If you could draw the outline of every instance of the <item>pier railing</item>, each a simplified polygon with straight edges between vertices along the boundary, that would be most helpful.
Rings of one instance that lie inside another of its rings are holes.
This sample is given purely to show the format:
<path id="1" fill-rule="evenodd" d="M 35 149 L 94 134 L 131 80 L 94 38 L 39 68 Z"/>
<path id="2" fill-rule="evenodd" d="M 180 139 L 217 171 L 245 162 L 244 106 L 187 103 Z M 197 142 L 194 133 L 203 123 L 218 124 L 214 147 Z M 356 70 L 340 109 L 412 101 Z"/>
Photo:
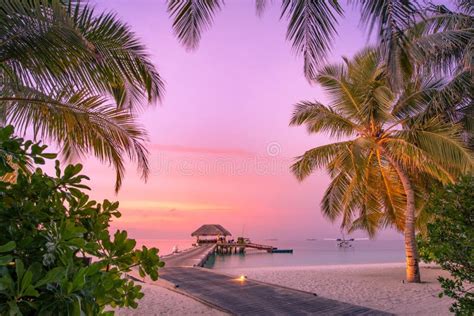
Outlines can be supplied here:
<path id="1" fill-rule="evenodd" d="M 271 252 L 278 248 L 268 245 L 259 244 L 253 243 L 247 243 L 249 242 L 241 243 L 217 242 L 216 245 L 215 251 L 220 254 L 221 254 L 244 253 L 246 248 L 251 248 L 260 250 L 264 250 L 268 252 Z"/>

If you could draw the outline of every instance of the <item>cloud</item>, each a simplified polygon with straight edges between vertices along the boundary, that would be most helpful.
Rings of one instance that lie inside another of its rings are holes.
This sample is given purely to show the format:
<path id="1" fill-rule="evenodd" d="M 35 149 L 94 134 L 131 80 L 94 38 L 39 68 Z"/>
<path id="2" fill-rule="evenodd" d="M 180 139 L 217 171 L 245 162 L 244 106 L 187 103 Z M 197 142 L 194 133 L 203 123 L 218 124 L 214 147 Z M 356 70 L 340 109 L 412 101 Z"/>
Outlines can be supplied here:
<path id="1" fill-rule="evenodd" d="M 206 147 L 196 147 L 190 146 L 172 145 L 154 144 L 150 144 L 148 147 L 149 149 L 163 152 L 164 151 L 168 152 L 183 153 L 197 154 L 216 155 L 239 156 L 246 157 L 255 155 L 255 153 L 245 150 L 238 148 L 228 148 Z"/>
<path id="2" fill-rule="evenodd" d="M 168 201 L 146 200 L 122 200 L 120 203 L 120 209 L 126 210 L 130 210 L 165 211 L 169 213 L 175 212 L 176 210 L 185 211 L 229 211 L 233 209 L 229 206 L 223 205 L 211 204 L 195 202 Z"/>

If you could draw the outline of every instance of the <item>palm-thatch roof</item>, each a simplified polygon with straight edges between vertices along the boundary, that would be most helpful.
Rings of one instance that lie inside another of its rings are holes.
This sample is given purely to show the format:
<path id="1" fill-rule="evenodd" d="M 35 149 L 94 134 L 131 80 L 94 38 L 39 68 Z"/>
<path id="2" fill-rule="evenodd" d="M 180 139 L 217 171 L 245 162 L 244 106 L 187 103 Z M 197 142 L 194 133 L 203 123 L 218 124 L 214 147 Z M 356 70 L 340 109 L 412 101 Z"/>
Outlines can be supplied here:
<path id="1" fill-rule="evenodd" d="M 191 236 L 231 236 L 232 234 L 222 226 L 217 224 L 205 224 L 207 225 L 203 225 L 191 234 Z"/>

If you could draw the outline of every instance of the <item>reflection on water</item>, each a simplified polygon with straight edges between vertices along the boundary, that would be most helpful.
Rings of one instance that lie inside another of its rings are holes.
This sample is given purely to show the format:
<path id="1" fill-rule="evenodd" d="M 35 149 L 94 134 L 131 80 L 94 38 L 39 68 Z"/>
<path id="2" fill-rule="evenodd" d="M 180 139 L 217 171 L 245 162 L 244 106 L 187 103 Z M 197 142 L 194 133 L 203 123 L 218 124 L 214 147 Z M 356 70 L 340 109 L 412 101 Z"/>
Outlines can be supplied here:
<path id="1" fill-rule="evenodd" d="M 270 240 L 262 241 L 255 240 L 256 243 L 267 244 L 283 249 L 293 249 L 293 254 L 283 253 L 277 253 L 273 254 L 262 251 L 247 250 L 246 254 L 239 254 L 211 256 L 206 264 L 206 268 L 221 269 L 252 267 L 279 266 L 335 265 L 352 264 L 404 262 L 404 243 L 400 240 L 379 240 L 354 242 L 352 248 L 337 248 L 335 242 L 319 240 L 293 241 Z M 172 240 L 157 240 L 151 239 L 143 240 L 137 239 L 137 247 L 144 245 L 151 247 L 156 247 L 160 249 L 160 255 L 164 255 L 169 254 L 175 245 L 181 250 L 191 247 L 194 239 Z"/>
<path id="2" fill-rule="evenodd" d="M 283 253 L 275 253 L 257 252 L 249 249 L 245 255 L 219 255 L 211 257 L 206 264 L 207 268 L 222 269 L 249 267 L 284 266 L 326 265 L 360 264 L 369 263 L 381 263 L 404 262 L 404 256 L 403 241 L 387 240 L 364 241 L 354 242 L 352 248 L 338 248 L 335 242 L 329 241 L 315 240 L 317 241 L 266 241 L 267 244 L 271 243 L 272 245 L 282 249 L 293 249 L 293 254 Z"/>

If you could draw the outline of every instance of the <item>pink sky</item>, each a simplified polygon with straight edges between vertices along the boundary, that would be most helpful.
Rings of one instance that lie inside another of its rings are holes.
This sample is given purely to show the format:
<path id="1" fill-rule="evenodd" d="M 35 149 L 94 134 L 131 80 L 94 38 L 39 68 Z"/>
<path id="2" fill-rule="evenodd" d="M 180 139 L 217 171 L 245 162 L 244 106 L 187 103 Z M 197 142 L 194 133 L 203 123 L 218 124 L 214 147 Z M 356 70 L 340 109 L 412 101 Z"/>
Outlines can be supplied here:
<path id="1" fill-rule="evenodd" d="M 98 1 L 97 8 L 111 10 L 130 25 L 147 46 L 154 62 L 166 82 L 166 94 L 162 104 L 145 111 L 139 118 L 149 131 L 152 173 L 147 183 L 142 182 L 136 174 L 134 165 L 129 165 L 123 187 L 118 195 L 114 195 L 114 171 L 92 160 L 85 162 L 85 173 L 91 176 L 92 197 L 98 199 L 107 198 L 120 201 L 123 217 L 114 223 L 114 227 L 126 229 L 136 238 L 185 238 L 202 223 L 220 223 L 236 235 L 244 234 L 254 238 L 298 239 L 327 237 L 338 234 L 338 223 L 332 224 L 322 217 L 319 206 L 321 198 L 328 184 L 328 179 L 324 172 L 318 172 L 302 183 L 298 183 L 288 169 L 293 158 L 308 149 L 331 141 L 324 135 L 307 135 L 305 128 L 287 127 L 295 103 L 304 99 L 326 101 L 320 87 L 309 85 L 302 73 L 302 60 L 296 58 L 285 38 L 286 22 L 279 22 L 279 5 L 275 2 L 262 18 L 256 18 L 253 1 L 226 1 L 226 6 L 216 17 L 213 27 L 204 34 L 199 49 L 195 52 L 186 52 L 173 36 L 164 1 L 115 1 Z M 342 55 L 350 57 L 366 43 L 366 37 L 358 25 L 358 13 L 346 7 L 346 19 L 341 21 L 339 32 L 330 60 L 339 62 Z M 379 238 L 402 238 L 394 232 L 383 232 Z"/>

